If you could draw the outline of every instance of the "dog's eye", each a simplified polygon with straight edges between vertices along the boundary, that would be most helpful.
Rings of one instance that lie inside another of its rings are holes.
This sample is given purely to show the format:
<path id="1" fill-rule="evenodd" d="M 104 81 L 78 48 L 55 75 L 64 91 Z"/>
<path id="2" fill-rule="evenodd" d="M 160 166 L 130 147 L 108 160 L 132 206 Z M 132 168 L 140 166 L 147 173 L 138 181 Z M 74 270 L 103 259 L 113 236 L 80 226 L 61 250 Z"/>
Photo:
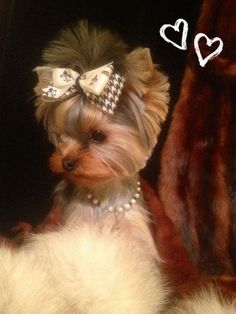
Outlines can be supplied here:
<path id="1" fill-rule="evenodd" d="M 106 134 L 100 130 L 95 130 L 91 132 L 90 137 L 91 140 L 97 143 L 99 143 L 103 142 L 106 138 Z"/>

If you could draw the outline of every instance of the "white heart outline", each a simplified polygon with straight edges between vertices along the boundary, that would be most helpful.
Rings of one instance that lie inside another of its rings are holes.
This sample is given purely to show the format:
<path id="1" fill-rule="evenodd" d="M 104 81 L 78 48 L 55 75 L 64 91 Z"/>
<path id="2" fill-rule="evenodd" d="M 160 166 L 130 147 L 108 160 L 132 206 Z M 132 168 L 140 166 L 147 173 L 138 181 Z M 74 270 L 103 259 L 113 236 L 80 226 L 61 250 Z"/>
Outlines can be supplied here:
<path id="1" fill-rule="evenodd" d="M 199 33 L 195 36 L 194 41 L 194 45 L 195 51 L 197 55 L 199 62 L 200 66 L 203 67 L 207 64 L 207 62 L 211 60 L 217 56 L 222 52 L 223 48 L 223 42 L 220 37 L 209 38 L 206 34 L 202 33 Z M 219 43 L 219 45 L 217 49 L 207 56 L 208 57 L 203 58 L 199 47 L 199 41 L 203 36 L 206 40 L 206 44 L 208 47 L 212 46 L 213 43 L 218 41 Z"/>
<path id="2" fill-rule="evenodd" d="M 164 24 L 160 29 L 160 36 L 168 43 L 170 43 L 177 48 L 182 50 L 186 50 L 187 48 L 187 41 L 188 29 L 188 25 L 187 21 L 181 18 L 180 18 L 175 22 L 174 26 L 171 24 Z M 166 37 L 165 32 L 166 29 L 170 27 L 171 28 L 179 32 L 179 27 L 182 22 L 183 24 L 183 29 L 182 33 L 181 46 L 172 41 Z"/>

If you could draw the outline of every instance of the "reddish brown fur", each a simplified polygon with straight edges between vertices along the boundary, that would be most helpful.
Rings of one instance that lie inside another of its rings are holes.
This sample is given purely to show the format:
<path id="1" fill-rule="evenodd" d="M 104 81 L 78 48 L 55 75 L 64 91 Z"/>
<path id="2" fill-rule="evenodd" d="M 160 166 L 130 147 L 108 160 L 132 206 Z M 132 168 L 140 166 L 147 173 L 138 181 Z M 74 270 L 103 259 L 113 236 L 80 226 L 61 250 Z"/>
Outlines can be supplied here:
<path id="1" fill-rule="evenodd" d="M 204 278 L 199 273 L 196 267 L 191 262 L 180 238 L 175 230 L 172 222 L 163 210 L 159 200 L 155 192 L 147 182 L 142 181 L 142 187 L 144 192 L 145 200 L 152 215 L 155 228 L 155 236 L 157 243 L 158 250 L 163 260 L 162 269 L 167 274 L 167 278 L 171 286 L 175 287 L 177 293 L 184 293 L 182 294 L 190 293 L 204 282 Z"/>
<path id="2" fill-rule="evenodd" d="M 214 59 L 203 68 L 199 66 L 193 49 L 189 56 L 188 65 L 185 72 L 179 100 L 176 105 L 168 137 L 163 151 L 159 187 L 161 201 L 164 211 L 172 222 L 177 233 L 180 237 L 192 261 L 204 274 L 213 275 L 214 279 L 224 275 L 234 276 L 236 263 L 235 248 L 235 205 L 232 201 L 231 194 L 235 189 L 234 169 L 235 161 L 235 137 L 236 117 L 235 104 L 236 100 L 235 93 L 236 85 L 233 77 L 236 61 L 236 2 L 231 0 L 205 0 L 203 3 L 202 12 L 198 23 L 197 32 L 204 32 L 210 37 L 220 36 L 224 43 L 224 50 L 220 56 Z M 166 246 L 170 249 L 169 242 L 164 239 L 160 246 Z M 179 262 L 173 257 L 170 268 Z M 193 270 L 189 269 L 189 275 L 194 274 Z M 183 273 L 179 272 L 179 278 L 183 278 Z"/>

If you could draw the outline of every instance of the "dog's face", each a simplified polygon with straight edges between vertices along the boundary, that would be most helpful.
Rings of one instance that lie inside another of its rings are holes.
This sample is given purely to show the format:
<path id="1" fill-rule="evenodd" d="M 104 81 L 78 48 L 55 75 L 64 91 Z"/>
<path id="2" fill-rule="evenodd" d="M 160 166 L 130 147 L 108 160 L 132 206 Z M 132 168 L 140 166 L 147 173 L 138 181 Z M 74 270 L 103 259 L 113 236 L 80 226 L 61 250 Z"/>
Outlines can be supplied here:
<path id="1" fill-rule="evenodd" d="M 55 111 L 54 130 L 50 135 L 56 147 L 56 151 L 50 159 L 51 168 L 54 172 L 64 174 L 65 177 L 76 184 L 89 185 L 104 183 L 115 178 L 125 177 L 134 175 L 139 169 L 143 168 L 150 152 L 148 148 L 144 146 L 142 132 L 139 128 L 137 122 L 129 111 L 122 112 L 118 109 L 114 115 L 105 114 L 95 107 L 91 105 L 84 99 L 77 97 L 59 105 Z"/>
<path id="2" fill-rule="evenodd" d="M 55 146 L 55 152 L 50 159 L 50 166 L 52 171 L 64 175 L 66 179 L 77 185 L 92 187 L 126 177 L 131 177 L 145 166 L 147 160 L 156 142 L 160 129 L 161 122 L 165 119 L 167 111 L 168 95 L 168 83 L 166 77 L 155 69 L 148 50 L 140 48 L 124 56 L 124 73 L 126 81 L 118 104 L 114 114 L 105 113 L 90 103 L 83 93 L 77 95 L 65 101 L 49 103 L 43 102 L 40 96 L 42 88 L 48 83 L 47 75 L 39 70 L 39 82 L 35 89 L 38 96 L 38 118 L 43 118 L 51 141 Z"/>

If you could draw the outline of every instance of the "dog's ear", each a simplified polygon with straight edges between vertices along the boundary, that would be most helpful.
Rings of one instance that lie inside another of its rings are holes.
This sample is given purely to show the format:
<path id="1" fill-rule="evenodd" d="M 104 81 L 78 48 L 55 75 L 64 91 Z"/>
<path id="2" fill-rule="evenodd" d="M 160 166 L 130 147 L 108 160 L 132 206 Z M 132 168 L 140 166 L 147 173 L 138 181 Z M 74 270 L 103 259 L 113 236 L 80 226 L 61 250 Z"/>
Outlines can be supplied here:
<path id="1" fill-rule="evenodd" d="M 143 69 L 146 75 L 147 74 L 154 69 L 154 66 L 149 48 L 144 48 L 138 47 L 140 48 L 137 48 L 127 55 L 127 59 L 129 66 L 130 67 L 137 70 L 137 72 L 142 72 Z"/>
<path id="2" fill-rule="evenodd" d="M 127 82 L 129 82 L 131 86 L 133 86 L 138 92 L 142 94 L 145 92 L 144 88 L 146 84 L 148 84 L 149 81 L 152 77 L 154 69 L 155 71 L 155 66 L 153 63 L 151 55 L 150 50 L 149 48 L 137 48 L 127 55 L 127 66 L 128 64 Z"/>
<path id="3" fill-rule="evenodd" d="M 165 119 L 168 111 L 169 93 L 169 85 L 167 76 L 160 71 L 157 66 L 153 63 L 149 48 L 137 48 L 128 55 L 127 56 L 127 60 L 128 70 L 126 84 L 127 101 L 135 118 L 139 130 L 143 145 L 150 153 L 154 146 L 161 129 L 161 126 Z"/>
<path id="4" fill-rule="evenodd" d="M 154 69 L 154 65 L 152 59 L 151 53 L 149 48 L 144 48 L 142 52 L 143 58 L 146 63 L 147 69 L 148 67 L 151 71 L 152 70 Z"/>

